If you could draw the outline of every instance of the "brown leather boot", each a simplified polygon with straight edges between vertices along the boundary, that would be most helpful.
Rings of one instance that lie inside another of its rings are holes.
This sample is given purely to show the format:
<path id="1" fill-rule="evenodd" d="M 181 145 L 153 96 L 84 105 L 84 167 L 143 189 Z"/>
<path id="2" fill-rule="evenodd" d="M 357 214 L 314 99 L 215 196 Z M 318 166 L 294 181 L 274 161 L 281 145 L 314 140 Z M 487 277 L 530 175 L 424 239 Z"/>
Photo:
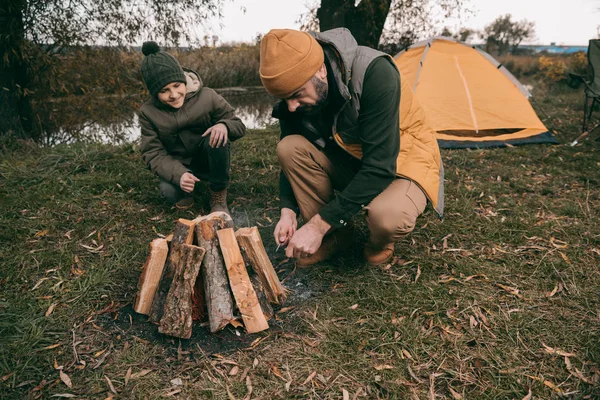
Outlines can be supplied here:
<path id="1" fill-rule="evenodd" d="M 375 246 L 368 242 L 364 249 L 364 257 L 369 265 L 374 266 L 385 263 L 391 260 L 393 256 L 394 252 L 394 243 L 389 243 L 383 246 Z"/>
<path id="2" fill-rule="evenodd" d="M 315 254 L 307 258 L 301 258 L 297 259 L 296 264 L 298 267 L 303 268 L 328 259 L 338 252 L 345 250 L 350 247 L 353 243 L 354 230 L 353 226 L 348 226 L 337 230 L 332 233 L 325 236 L 320 247 Z"/>
<path id="3" fill-rule="evenodd" d="M 176 208 L 182 210 L 186 210 L 190 208 L 194 205 L 194 198 L 191 196 L 186 196 L 188 197 L 184 197 L 178 201 L 175 205 Z"/>
<path id="4" fill-rule="evenodd" d="M 229 211 L 227 205 L 227 189 L 223 189 L 222 191 L 216 192 L 210 190 L 210 211 L 211 213 L 219 211 L 229 214 Z"/>

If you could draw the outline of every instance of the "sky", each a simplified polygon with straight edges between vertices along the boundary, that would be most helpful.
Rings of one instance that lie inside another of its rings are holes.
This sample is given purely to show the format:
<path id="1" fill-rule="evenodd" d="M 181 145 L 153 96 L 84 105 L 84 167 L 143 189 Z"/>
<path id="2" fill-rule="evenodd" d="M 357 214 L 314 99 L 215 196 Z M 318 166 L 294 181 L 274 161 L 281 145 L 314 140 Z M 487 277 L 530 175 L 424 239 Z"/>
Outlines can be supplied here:
<path id="1" fill-rule="evenodd" d="M 473 15 L 465 17 L 460 23 L 456 21 L 448 21 L 447 25 L 454 29 L 465 27 L 481 29 L 500 15 L 511 13 L 516 20 L 526 19 L 535 22 L 536 38 L 531 43 L 548 45 L 553 42 L 566 45 L 587 45 L 588 40 L 598 36 L 600 25 L 600 0 L 470 0 L 469 9 L 473 11 Z M 265 33 L 274 28 L 299 28 L 298 18 L 307 11 L 310 0 L 234 0 L 227 2 L 223 10 L 224 17 L 219 24 L 214 22 L 210 33 L 219 37 L 219 42 L 252 42 L 258 33 Z"/>

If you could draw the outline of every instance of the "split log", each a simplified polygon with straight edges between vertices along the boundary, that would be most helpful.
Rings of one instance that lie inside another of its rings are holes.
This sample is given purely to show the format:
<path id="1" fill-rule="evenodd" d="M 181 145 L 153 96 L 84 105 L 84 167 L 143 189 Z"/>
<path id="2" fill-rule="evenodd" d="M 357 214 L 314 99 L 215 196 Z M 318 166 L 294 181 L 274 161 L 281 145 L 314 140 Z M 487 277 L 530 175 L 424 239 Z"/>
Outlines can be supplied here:
<path id="1" fill-rule="evenodd" d="M 225 327 L 233 318 L 233 301 L 224 262 L 218 244 L 217 231 L 226 228 L 233 228 L 233 222 L 230 216 L 223 212 L 215 212 L 195 220 L 196 224 L 196 236 L 198 245 L 206 250 L 206 252 L 201 269 L 202 274 L 201 278 L 203 283 L 209 322 L 211 332 L 215 332 Z"/>
<path id="2" fill-rule="evenodd" d="M 261 308 L 256 294 L 254 290 L 244 263 L 234 232 L 232 228 L 218 230 L 217 234 L 224 261 L 227 268 L 227 272 L 234 297 L 241 314 L 245 326 L 248 333 L 255 333 L 267 329 L 269 327 Z"/>
<path id="3" fill-rule="evenodd" d="M 176 247 L 182 244 L 192 244 L 194 229 L 194 222 L 186 219 L 179 219 L 176 224 L 171 242 L 170 252 L 168 260 L 166 264 L 157 290 L 153 301 L 149 316 L 149 320 L 154 323 L 159 323 L 164 312 L 164 306 L 166 297 L 168 293 L 175 270 L 175 266 L 172 261 L 172 255 Z"/>
<path id="4" fill-rule="evenodd" d="M 203 248 L 196 246 L 185 244 L 181 244 L 173 249 L 171 260 L 175 268 L 171 285 L 165 301 L 164 310 L 158 329 L 160 333 L 180 338 L 189 339 L 192 333 L 192 309 L 193 301 L 192 299 L 194 287 L 201 265 L 205 252 Z"/>
<path id="5" fill-rule="evenodd" d="M 257 227 L 251 227 L 249 228 L 241 228 L 237 230 L 235 234 L 244 255 L 247 261 L 259 277 L 265 290 L 267 298 L 272 304 L 281 304 L 287 299 L 287 291 L 281 283 L 267 254 L 263 244 Z"/>
<path id="6" fill-rule="evenodd" d="M 139 290 L 137 294 L 134 309 L 137 313 L 148 315 L 164 268 L 168 253 L 168 245 L 166 239 L 154 239 L 150 245 L 150 253 L 143 267 L 139 282 Z"/>
<path id="7" fill-rule="evenodd" d="M 271 319 L 274 314 L 273 309 L 267 298 L 263 285 L 258 275 L 254 274 L 251 278 L 251 281 L 257 295 L 260 306 L 265 317 L 267 321 Z"/>

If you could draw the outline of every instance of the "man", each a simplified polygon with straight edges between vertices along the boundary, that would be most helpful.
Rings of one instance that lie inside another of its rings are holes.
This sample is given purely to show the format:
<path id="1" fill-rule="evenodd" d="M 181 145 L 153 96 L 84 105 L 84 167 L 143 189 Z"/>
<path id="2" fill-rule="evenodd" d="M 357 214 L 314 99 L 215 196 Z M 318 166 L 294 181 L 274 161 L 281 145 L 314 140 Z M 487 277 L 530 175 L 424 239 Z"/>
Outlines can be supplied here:
<path id="1" fill-rule="evenodd" d="M 366 211 L 370 236 L 364 251 L 365 260 L 373 266 L 392 259 L 395 243 L 414 229 L 416 220 L 430 201 L 441 218 L 443 210 L 443 167 L 434 133 L 425 122 L 424 112 L 408 86 L 404 84 L 392 59 L 384 53 L 358 45 L 348 29 L 340 28 L 320 33 L 289 30 L 272 30 L 262 38 L 260 56 L 260 77 L 267 91 L 281 100 L 274 106 L 273 117 L 280 119 L 281 139 L 277 147 L 277 155 L 282 168 L 280 183 L 281 216 L 273 234 L 279 245 L 287 245 L 286 256 L 296 258 L 300 266 L 310 265 L 328 258 L 353 244 L 351 218 L 362 209 Z M 305 224 L 297 229 L 298 211 Z"/>

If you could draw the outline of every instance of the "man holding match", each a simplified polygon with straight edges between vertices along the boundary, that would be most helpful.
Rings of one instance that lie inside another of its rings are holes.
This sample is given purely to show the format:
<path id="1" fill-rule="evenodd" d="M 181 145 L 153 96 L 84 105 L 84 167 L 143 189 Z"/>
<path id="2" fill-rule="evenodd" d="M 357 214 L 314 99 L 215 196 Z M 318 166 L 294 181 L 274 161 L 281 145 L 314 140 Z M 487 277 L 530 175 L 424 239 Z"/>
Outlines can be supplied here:
<path id="1" fill-rule="evenodd" d="M 278 245 L 287 245 L 286 255 L 297 259 L 298 265 L 305 266 L 324 260 L 353 244 L 352 216 L 365 209 L 370 235 L 363 254 L 371 266 L 386 262 L 393 256 L 395 243 L 414 229 L 417 217 L 422 213 L 429 201 L 441 217 L 443 212 L 443 166 L 434 133 L 426 123 L 423 110 L 409 87 L 402 82 L 400 74 L 391 57 L 376 50 L 358 45 L 348 29 L 339 28 L 321 33 L 279 29 L 271 30 L 261 41 L 260 77 L 267 91 L 281 100 L 274 107 L 273 116 L 280 120 L 281 140 L 277 147 L 277 154 L 282 170 L 279 183 L 281 215 L 274 232 Z M 298 229 L 297 214 L 302 216 L 304 225 Z"/>

